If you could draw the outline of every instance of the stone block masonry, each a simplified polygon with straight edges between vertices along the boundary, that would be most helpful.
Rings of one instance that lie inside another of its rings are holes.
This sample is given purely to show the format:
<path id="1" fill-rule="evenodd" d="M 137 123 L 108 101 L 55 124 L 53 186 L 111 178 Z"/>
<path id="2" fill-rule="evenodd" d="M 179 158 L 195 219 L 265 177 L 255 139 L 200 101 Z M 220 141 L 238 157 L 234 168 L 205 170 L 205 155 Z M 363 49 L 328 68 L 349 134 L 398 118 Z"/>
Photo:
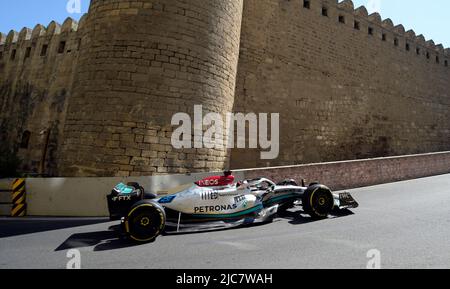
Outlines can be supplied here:
<path id="1" fill-rule="evenodd" d="M 351 1 L 338 2 L 333 0 L 321 1 L 271 1 L 245 0 L 244 6 L 239 64 L 234 110 L 245 112 L 280 112 L 280 157 L 269 163 L 258 158 L 258 151 L 244 150 L 233 151 L 231 155 L 231 167 L 236 168 L 273 166 L 369 158 L 450 150 L 450 70 L 448 66 L 449 50 L 424 39 L 422 35 L 416 36 L 413 30 L 406 31 L 402 25 L 394 26 L 390 19 L 382 20 L 378 13 L 369 15 L 363 6 L 355 10 Z"/>
<path id="2" fill-rule="evenodd" d="M 174 150 L 171 145 L 171 117 L 178 112 L 191 113 L 195 104 L 202 104 L 212 112 L 224 113 L 232 111 L 240 40 L 240 27 L 242 12 L 242 1 L 201 0 L 187 1 L 174 0 L 158 1 L 97 1 L 93 0 L 82 35 L 85 41 L 75 76 L 72 98 L 69 102 L 60 166 L 62 175 L 90 176 L 133 176 L 194 171 L 219 170 L 229 165 L 226 151 L 212 150 Z"/>

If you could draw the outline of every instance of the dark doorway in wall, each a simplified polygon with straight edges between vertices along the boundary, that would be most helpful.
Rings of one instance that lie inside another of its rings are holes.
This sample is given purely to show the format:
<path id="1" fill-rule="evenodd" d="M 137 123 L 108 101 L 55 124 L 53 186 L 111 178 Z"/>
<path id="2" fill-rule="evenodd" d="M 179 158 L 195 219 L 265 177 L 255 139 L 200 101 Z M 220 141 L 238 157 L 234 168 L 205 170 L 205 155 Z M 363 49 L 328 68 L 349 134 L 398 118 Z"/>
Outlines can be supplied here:
<path id="1" fill-rule="evenodd" d="M 46 44 L 45 43 L 42 47 L 41 51 L 40 56 L 46 56 L 48 48 L 48 45 Z"/>
<path id="2" fill-rule="evenodd" d="M 31 133 L 30 131 L 26 131 L 24 132 L 23 132 L 21 140 L 20 147 L 22 149 L 28 149 L 29 147 L 29 143 L 31 135 Z"/>
<path id="3" fill-rule="evenodd" d="M 31 47 L 27 47 L 26 50 L 24 58 L 26 59 L 30 57 L 31 53 Z"/>
<path id="4" fill-rule="evenodd" d="M 397 38 L 394 39 L 394 44 L 395 46 L 399 46 L 399 39 Z"/>
<path id="5" fill-rule="evenodd" d="M 303 7 L 307 9 L 310 9 L 311 4 L 310 6 L 310 0 L 304 0 L 303 3 Z"/>
<path id="6" fill-rule="evenodd" d="M 11 58 L 9 59 L 14 60 L 15 60 L 16 56 L 16 51 L 17 53 L 16 49 L 13 49 L 11 53 Z"/>
<path id="7" fill-rule="evenodd" d="M 59 43 L 58 52 L 60 54 L 64 53 L 66 45 L 66 42 L 64 41 L 62 41 Z"/>

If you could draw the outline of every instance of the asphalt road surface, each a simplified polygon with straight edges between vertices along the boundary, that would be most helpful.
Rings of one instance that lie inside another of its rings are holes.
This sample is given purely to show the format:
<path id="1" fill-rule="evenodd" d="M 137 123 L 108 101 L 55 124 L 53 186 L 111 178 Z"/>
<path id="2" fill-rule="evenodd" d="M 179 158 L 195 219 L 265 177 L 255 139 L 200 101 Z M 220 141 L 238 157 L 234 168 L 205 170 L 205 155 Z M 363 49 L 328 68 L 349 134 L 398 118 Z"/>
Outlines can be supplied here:
<path id="1" fill-rule="evenodd" d="M 368 257 L 368 251 L 375 249 L 380 253 L 381 268 L 450 268 L 450 175 L 433 177 L 351 190 L 361 207 L 341 216 L 315 222 L 298 214 L 292 214 L 267 225 L 213 232 L 159 237 L 153 244 L 135 245 L 117 239 L 114 231 L 108 229 L 117 223 L 101 219 L 28 219 L 22 220 L 0 219 L 0 268 L 65 268 L 69 259 L 66 255 L 69 249 L 78 249 L 81 253 L 81 268 L 155 268 L 176 269 L 203 268 L 211 269 L 288 268 L 365 268 L 373 256 Z"/>

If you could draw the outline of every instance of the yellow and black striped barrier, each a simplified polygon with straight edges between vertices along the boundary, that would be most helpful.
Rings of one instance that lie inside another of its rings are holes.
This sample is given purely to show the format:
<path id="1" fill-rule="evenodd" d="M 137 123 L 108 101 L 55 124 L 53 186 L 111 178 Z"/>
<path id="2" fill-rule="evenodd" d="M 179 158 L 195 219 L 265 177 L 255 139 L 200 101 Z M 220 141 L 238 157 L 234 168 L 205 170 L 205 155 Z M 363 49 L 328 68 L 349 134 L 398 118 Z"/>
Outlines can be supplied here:
<path id="1" fill-rule="evenodd" d="M 25 179 L 17 179 L 13 182 L 12 187 L 12 204 L 11 217 L 24 217 L 26 214 L 26 196 L 25 183 Z"/>

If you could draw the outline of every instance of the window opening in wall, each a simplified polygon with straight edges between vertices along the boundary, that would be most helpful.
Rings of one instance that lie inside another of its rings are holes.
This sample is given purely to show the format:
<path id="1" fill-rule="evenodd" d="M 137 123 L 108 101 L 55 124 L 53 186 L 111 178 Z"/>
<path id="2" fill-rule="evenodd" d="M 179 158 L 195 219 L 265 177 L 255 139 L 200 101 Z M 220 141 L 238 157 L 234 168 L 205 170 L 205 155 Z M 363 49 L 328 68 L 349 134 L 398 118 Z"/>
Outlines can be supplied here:
<path id="1" fill-rule="evenodd" d="M 374 33 L 374 31 L 372 27 L 369 27 L 368 29 L 368 33 L 369 35 L 373 35 Z"/>
<path id="2" fill-rule="evenodd" d="M 399 46 L 399 41 L 396 37 L 394 40 L 394 44 L 395 46 Z"/>
<path id="3" fill-rule="evenodd" d="M 384 32 L 382 35 L 382 41 L 386 41 L 387 40 L 387 36 Z"/>
<path id="4" fill-rule="evenodd" d="M 26 50 L 24 58 L 26 59 L 30 57 L 31 53 L 31 47 L 27 47 Z"/>
<path id="5" fill-rule="evenodd" d="M 324 16 L 328 17 L 328 8 L 324 7 L 322 7 L 322 16 Z"/>
<path id="6" fill-rule="evenodd" d="M 310 0 L 304 0 L 303 3 L 303 7 L 307 9 L 310 9 Z"/>
<path id="7" fill-rule="evenodd" d="M 416 54 L 419 55 L 420 55 L 421 50 L 420 49 L 418 46 L 416 49 Z"/>
<path id="8" fill-rule="evenodd" d="M 61 41 L 59 44 L 58 51 L 59 54 L 64 53 L 65 49 L 66 43 L 65 41 Z"/>
<path id="9" fill-rule="evenodd" d="M 40 56 L 46 56 L 48 48 L 48 45 L 46 44 L 45 43 L 42 47 L 41 51 Z"/>
<path id="10" fill-rule="evenodd" d="M 354 29 L 359 30 L 360 30 L 360 22 L 356 21 L 354 21 Z"/>
<path id="11" fill-rule="evenodd" d="M 439 56 L 436 56 L 436 63 L 439 64 L 440 63 L 440 59 Z"/>
<path id="12" fill-rule="evenodd" d="M 426 54 L 426 58 L 429 59 L 430 59 L 430 53 L 428 51 Z"/>
<path id="13" fill-rule="evenodd" d="M 444 63 L 445 67 L 448 67 L 448 60 L 445 60 Z"/>
<path id="14" fill-rule="evenodd" d="M 24 149 L 28 149 L 29 145 L 29 142 L 31 135 L 30 131 L 27 131 L 23 132 L 20 145 L 20 148 Z"/>
<path id="15" fill-rule="evenodd" d="M 11 60 L 15 60 L 16 54 L 16 49 L 13 49 L 11 53 Z"/>
<path id="16" fill-rule="evenodd" d="M 338 20 L 339 22 L 345 24 L 345 17 L 343 15 L 339 15 Z"/>
<path id="17" fill-rule="evenodd" d="M 406 43 L 405 47 L 406 51 L 410 51 L 410 44 L 408 43 Z"/>

